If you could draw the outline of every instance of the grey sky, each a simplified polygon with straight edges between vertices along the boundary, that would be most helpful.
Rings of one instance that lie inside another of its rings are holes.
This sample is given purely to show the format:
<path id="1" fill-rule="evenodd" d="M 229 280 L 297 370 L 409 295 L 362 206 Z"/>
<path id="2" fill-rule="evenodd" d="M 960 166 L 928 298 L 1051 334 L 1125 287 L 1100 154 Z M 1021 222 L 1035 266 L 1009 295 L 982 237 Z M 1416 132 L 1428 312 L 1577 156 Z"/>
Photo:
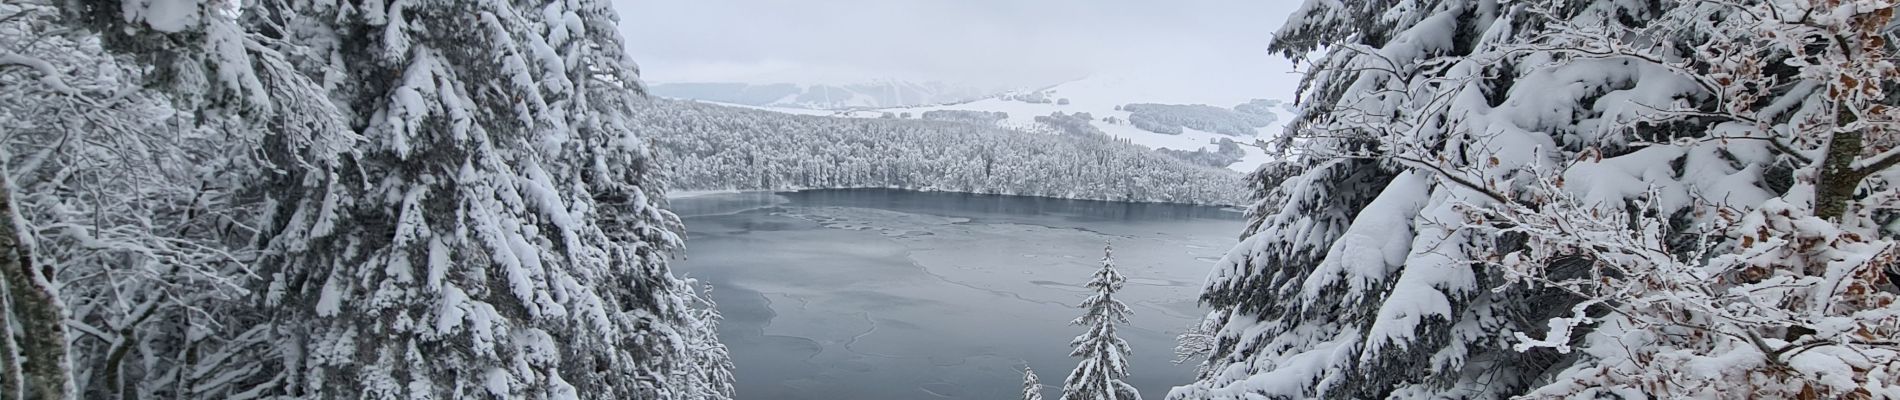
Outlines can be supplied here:
<path id="1" fill-rule="evenodd" d="M 1022 85 L 1054 83 L 1099 72 L 1211 85 L 1241 85 L 1253 90 L 1291 90 L 1291 64 L 1264 51 L 1270 36 L 1299 0 L 828 0 L 806 1 L 759 0 L 617 0 L 628 45 L 649 82 L 718 81 L 820 83 L 850 83 L 884 79 L 931 80 L 986 85 Z"/>

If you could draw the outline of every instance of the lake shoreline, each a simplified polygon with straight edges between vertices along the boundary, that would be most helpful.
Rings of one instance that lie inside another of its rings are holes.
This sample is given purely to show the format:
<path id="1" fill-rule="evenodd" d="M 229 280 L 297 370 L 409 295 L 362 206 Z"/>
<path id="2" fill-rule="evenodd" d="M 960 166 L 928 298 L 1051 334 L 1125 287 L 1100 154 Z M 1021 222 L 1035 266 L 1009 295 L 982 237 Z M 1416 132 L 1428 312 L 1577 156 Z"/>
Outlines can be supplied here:
<path id="1" fill-rule="evenodd" d="M 1245 204 L 1197 203 L 1132 200 L 1112 200 L 1073 196 L 1068 197 L 1005 193 L 983 193 L 953 190 L 945 190 L 929 188 L 866 186 L 868 187 L 796 187 L 776 189 L 713 189 L 671 190 L 666 193 L 666 198 L 672 200 L 741 193 L 792 193 L 814 191 L 843 190 L 853 191 L 870 190 L 888 190 L 923 193 L 962 194 L 976 196 L 998 196 L 1112 203 L 1125 203 L 1228 208 L 1238 211 L 1249 205 Z"/>

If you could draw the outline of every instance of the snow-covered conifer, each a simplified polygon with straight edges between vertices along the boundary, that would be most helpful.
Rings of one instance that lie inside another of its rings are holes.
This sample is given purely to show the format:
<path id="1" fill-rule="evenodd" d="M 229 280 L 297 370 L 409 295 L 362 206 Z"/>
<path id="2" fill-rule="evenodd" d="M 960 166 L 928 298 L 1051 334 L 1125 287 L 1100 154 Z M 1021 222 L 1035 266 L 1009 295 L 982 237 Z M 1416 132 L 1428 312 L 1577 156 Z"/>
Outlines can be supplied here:
<path id="1" fill-rule="evenodd" d="M 1024 366 L 1024 385 L 1022 395 L 1022 400 L 1042 400 L 1042 392 L 1044 388 L 1035 372 L 1029 366 Z"/>
<path id="2" fill-rule="evenodd" d="M 428 397 L 642 398 L 730 398 L 730 363 L 714 332 L 717 313 L 702 308 L 689 284 L 670 275 L 665 262 L 679 244 L 679 220 L 664 210 L 660 169 L 626 116 L 642 88 L 621 47 L 611 4 L 588 0 L 527 4 L 501 2 L 407 3 L 259 2 L 79 0 L 59 10 L 33 4 L 0 6 L 0 40 L 0 73 L 0 120 L 8 128 L 4 159 L 22 234 L 71 307 L 64 323 L 74 334 L 2 332 L 4 337 L 67 340 L 75 394 L 85 398 Z M 0 379 L 9 395 L 19 393 L 23 379 Z M 0 370 L 15 371 L 16 357 L 4 357 Z"/>
<path id="3" fill-rule="evenodd" d="M 1084 314 L 1070 322 L 1087 330 L 1070 342 L 1074 349 L 1070 355 L 1082 359 L 1064 382 L 1062 400 L 1140 400 L 1139 392 L 1121 379 L 1127 376 L 1127 356 L 1130 346 L 1116 334 L 1116 323 L 1126 323 L 1131 312 L 1127 306 L 1112 297 L 1123 286 L 1125 279 L 1115 268 L 1111 246 L 1105 246 L 1101 266 L 1092 276 L 1086 287 L 1095 290 L 1094 294 L 1083 300 L 1078 307 L 1084 309 Z"/>
<path id="4" fill-rule="evenodd" d="M 287 393 L 374 398 L 481 395 L 514 398 L 700 398 L 700 390 L 673 386 L 672 380 L 690 361 L 687 329 L 696 329 L 682 282 L 670 275 L 664 262 L 679 243 L 677 218 L 662 209 L 662 189 L 645 141 L 626 122 L 630 99 L 640 90 L 635 71 L 621 49 L 611 6 L 594 0 L 527 4 L 493 1 L 398 3 L 351 7 L 315 3 L 291 5 L 317 25 L 299 32 L 327 63 L 316 69 L 335 74 L 333 96 L 351 107 L 350 124 L 365 142 L 335 167 L 304 176 L 298 190 L 275 194 L 278 208 L 265 226 L 273 234 L 265 251 L 264 304 L 282 311 L 279 332 L 297 347 L 285 355 Z"/>
<path id="5" fill-rule="evenodd" d="M 1171 391 L 1172 399 L 1309 398 L 1424 398 L 1453 393 L 1470 398 L 1591 398 L 1633 395 L 1670 398 L 1899 397 L 1900 358 L 1892 293 L 1879 290 L 1879 266 L 1894 263 L 1896 163 L 1900 163 L 1900 121 L 1891 84 L 1894 79 L 1892 4 L 1832 1 L 1498 2 L 1437 0 L 1420 2 L 1309 2 L 1293 15 L 1274 43 L 1275 50 L 1294 56 L 1323 49 L 1303 83 L 1302 115 L 1279 141 L 1290 157 L 1253 175 L 1261 198 L 1250 213 L 1247 237 L 1217 265 L 1203 295 L 1219 328 L 1207 372 L 1196 382 Z"/>

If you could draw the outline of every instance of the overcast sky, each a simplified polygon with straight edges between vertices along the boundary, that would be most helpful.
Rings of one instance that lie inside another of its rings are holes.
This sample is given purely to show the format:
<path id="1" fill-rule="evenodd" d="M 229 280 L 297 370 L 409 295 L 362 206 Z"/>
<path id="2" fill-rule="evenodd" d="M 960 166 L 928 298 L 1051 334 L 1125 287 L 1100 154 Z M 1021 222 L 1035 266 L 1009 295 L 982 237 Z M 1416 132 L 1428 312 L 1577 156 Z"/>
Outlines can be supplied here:
<path id="1" fill-rule="evenodd" d="M 1198 85 L 1246 86 L 1248 90 L 1291 91 L 1291 64 L 1264 51 L 1272 33 L 1299 2 L 1295 0 L 771 0 L 617 0 L 628 45 L 648 82 L 701 82 L 712 81 L 816 83 L 849 83 L 891 79 L 1005 86 L 1050 84 L 1094 74 L 1152 77 Z"/>

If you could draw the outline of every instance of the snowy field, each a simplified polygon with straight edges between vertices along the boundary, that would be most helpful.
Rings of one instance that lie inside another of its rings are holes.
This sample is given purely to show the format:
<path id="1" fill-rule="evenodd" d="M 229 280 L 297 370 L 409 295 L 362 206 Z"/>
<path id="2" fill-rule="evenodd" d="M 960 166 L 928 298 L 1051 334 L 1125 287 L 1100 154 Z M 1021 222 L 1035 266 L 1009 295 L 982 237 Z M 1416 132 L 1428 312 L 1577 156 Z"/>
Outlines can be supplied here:
<path id="1" fill-rule="evenodd" d="M 1131 282 L 1120 297 L 1135 310 L 1131 325 L 1120 330 L 1133 349 L 1130 381 L 1148 398 L 1162 398 L 1169 386 L 1192 380 L 1192 366 L 1171 364 L 1174 336 L 1202 315 L 1195 298 L 1210 264 L 1229 248 L 1240 227 L 1237 214 L 1212 208 L 874 190 L 838 190 L 777 195 L 757 192 L 676 198 L 674 204 L 688 224 L 691 245 L 676 271 L 717 285 L 713 295 L 727 318 L 720 333 L 735 357 L 741 399 L 1008 399 L 1019 391 L 1021 366 L 1030 364 L 1049 382 L 1059 382 L 1075 364 L 1067 342 L 1082 330 L 1066 323 L 1080 313 L 1072 307 L 1087 294 L 1080 285 L 1098 265 L 1103 242 L 1115 244 L 1118 265 Z"/>

